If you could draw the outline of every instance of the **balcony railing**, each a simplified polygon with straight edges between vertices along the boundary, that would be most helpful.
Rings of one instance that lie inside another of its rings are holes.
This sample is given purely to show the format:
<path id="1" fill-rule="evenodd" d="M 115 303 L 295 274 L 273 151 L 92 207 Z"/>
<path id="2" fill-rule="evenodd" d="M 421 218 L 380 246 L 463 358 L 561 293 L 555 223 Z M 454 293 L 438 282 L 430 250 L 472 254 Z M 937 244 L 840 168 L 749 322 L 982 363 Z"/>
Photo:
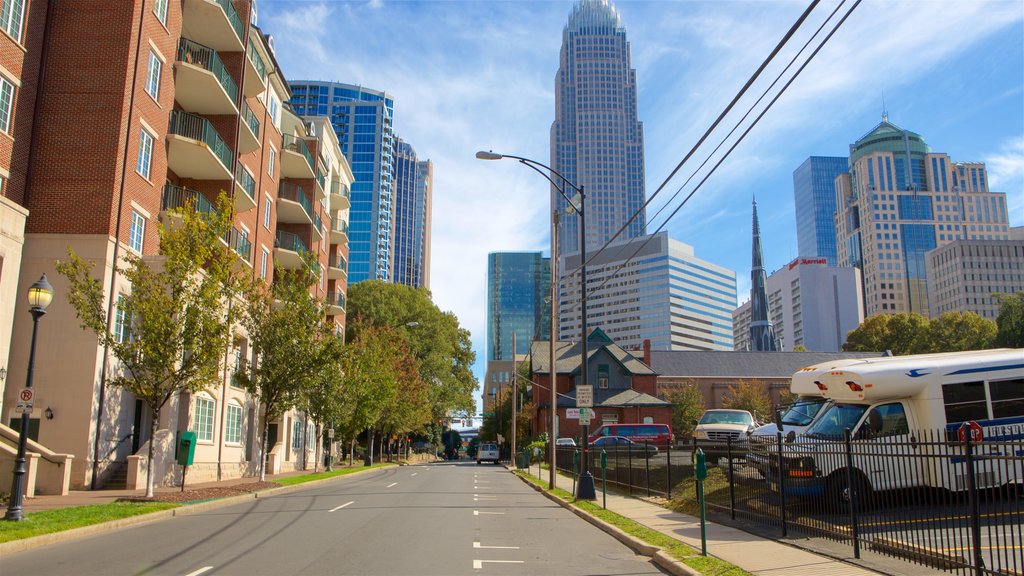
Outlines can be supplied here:
<path id="1" fill-rule="evenodd" d="M 239 164 L 236 173 L 236 182 L 250 198 L 254 199 L 256 184 L 253 176 L 246 171 L 241 164 Z"/>
<path id="2" fill-rule="evenodd" d="M 247 50 L 248 57 L 257 71 L 261 80 L 265 81 L 266 77 L 266 69 L 261 57 L 255 49 L 255 44 L 250 43 Z"/>
<path id="3" fill-rule="evenodd" d="M 317 169 L 316 174 L 316 181 L 322 190 L 327 190 L 326 183 L 326 179 L 325 175 L 321 170 Z"/>
<path id="4" fill-rule="evenodd" d="M 322 224 L 322 219 L 319 213 L 314 212 L 311 214 L 313 222 L 314 229 L 322 236 L 323 225 Z"/>
<path id="5" fill-rule="evenodd" d="M 237 85 L 226 68 L 215 50 L 193 41 L 185 38 L 180 38 L 178 47 L 177 60 L 199 66 L 213 73 L 220 84 L 233 102 L 237 99 L 238 90 Z"/>
<path id="6" fill-rule="evenodd" d="M 202 142 L 207 145 L 224 166 L 229 169 L 232 163 L 232 152 L 208 120 L 204 117 L 179 110 L 171 110 L 168 132 L 174 134 Z"/>
<path id="7" fill-rule="evenodd" d="M 344 220 L 340 219 L 335 219 L 332 224 L 332 230 L 348 235 L 349 227 L 348 223 Z"/>
<path id="8" fill-rule="evenodd" d="M 293 135 L 289 134 L 285 134 L 283 140 L 283 145 L 284 149 L 300 154 L 305 158 L 310 170 L 313 170 L 314 164 L 314 159 L 304 140 Z"/>
<path id="9" fill-rule="evenodd" d="M 225 240 L 229 247 L 247 261 L 249 260 L 251 251 L 251 242 L 238 228 L 232 228 L 225 237 Z"/>
<path id="10" fill-rule="evenodd" d="M 347 260 L 342 254 L 338 253 L 334 253 L 330 255 L 329 266 L 335 268 L 347 271 L 347 267 L 348 265 Z"/>
<path id="11" fill-rule="evenodd" d="M 244 25 L 239 14 L 232 4 L 230 0 L 214 0 L 224 11 L 231 25 L 239 39 L 242 40 L 244 32 Z"/>
<path id="12" fill-rule="evenodd" d="M 211 215 L 216 213 L 216 208 L 207 198 L 197 191 L 168 183 L 164 186 L 162 198 L 161 209 L 163 211 L 181 209 L 185 209 L 191 206 L 199 213 Z"/>
<path id="13" fill-rule="evenodd" d="M 309 252 L 305 244 L 299 236 L 293 233 L 282 230 L 278 230 L 276 233 L 275 242 L 275 247 L 299 253 Z"/>
<path id="14" fill-rule="evenodd" d="M 335 291 L 327 292 L 326 299 L 326 303 L 330 306 L 336 306 L 344 309 L 346 301 L 345 294 L 341 292 Z"/>
<path id="15" fill-rule="evenodd" d="M 304 191 L 300 186 L 287 182 L 281 182 L 279 190 L 279 198 L 293 201 L 299 203 L 308 216 L 312 218 L 313 210 L 311 201 Z"/>
<path id="16" fill-rule="evenodd" d="M 260 135 L 260 123 L 258 119 L 246 103 L 243 102 L 242 113 L 242 118 L 259 141 Z"/>

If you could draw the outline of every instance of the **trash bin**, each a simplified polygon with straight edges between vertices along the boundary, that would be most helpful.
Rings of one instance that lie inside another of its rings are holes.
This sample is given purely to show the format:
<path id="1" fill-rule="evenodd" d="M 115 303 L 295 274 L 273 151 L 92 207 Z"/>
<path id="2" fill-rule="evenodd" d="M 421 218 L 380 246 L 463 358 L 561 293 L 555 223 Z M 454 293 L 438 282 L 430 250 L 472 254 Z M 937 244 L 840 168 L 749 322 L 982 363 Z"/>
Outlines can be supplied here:
<path id="1" fill-rule="evenodd" d="M 516 464 L 517 468 L 522 469 L 526 469 L 529 467 L 530 459 L 528 451 L 524 450 L 516 454 Z"/>

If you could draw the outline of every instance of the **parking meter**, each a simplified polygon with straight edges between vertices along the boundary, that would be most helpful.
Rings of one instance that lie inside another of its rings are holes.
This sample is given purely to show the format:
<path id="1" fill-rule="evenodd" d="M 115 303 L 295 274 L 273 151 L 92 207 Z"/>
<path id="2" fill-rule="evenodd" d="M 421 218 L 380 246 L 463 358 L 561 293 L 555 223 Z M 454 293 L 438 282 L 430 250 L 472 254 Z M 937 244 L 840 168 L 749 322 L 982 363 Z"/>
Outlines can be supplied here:
<path id="1" fill-rule="evenodd" d="M 704 495 L 704 481 L 707 477 L 707 471 L 706 458 L 702 449 L 699 447 L 695 453 L 695 475 L 698 501 L 700 513 L 701 537 L 701 552 L 703 556 L 707 556 L 706 537 L 706 513 Z"/>
<path id="2" fill-rule="evenodd" d="M 703 482 L 707 477 L 707 468 L 705 455 L 702 449 L 698 448 L 695 455 L 696 459 L 695 468 L 695 476 L 698 481 Z"/>

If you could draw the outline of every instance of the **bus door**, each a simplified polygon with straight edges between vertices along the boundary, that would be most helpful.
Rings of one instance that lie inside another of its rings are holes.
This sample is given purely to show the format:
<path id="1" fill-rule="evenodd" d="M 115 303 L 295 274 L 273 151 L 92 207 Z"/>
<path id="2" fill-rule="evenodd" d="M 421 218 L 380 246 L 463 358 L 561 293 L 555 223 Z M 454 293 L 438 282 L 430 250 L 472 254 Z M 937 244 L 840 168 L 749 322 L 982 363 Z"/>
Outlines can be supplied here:
<path id="1" fill-rule="evenodd" d="M 923 471 L 927 463 L 921 451 L 921 445 L 911 432 L 911 419 L 908 408 L 901 402 L 892 402 L 872 406 L 863 419 L 857 433 L 857 441 L 853 447 L 855 466 L 866 474 L 874 491 L 923 485 Z"/>

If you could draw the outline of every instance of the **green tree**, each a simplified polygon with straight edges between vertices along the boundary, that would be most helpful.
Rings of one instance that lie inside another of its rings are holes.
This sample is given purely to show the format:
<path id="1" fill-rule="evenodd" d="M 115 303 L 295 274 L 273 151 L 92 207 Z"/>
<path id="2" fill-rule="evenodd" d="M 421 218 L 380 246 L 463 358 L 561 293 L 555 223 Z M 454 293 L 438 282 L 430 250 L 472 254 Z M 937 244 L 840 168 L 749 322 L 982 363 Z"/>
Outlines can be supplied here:
<path id="1" fill-rule="evenodd" d="M 949 352 L 987 349 L 993 347 L 997 334 L 997 326 L 995 322 L 984 318 L 973 312 L 946 312 L 936 319 L 931 320 L 929 326 L 929 352 Z"/>
<path id="2" fill-rule="evenodd" d="M 994 296 L 1000 304 L 1000 310 L 996 320 L 997 328 L 997 336 L 995 340 L 995 347 L 1024 348 L 1024 291 L 1019 291 L 1014 294 L 995 294 Z"/>
<path id="3" fill-rule="evenodd" d="M 723 400 L 723 406 L 731 409 L 746 410 L 752 413 L 758 421 L 762 421 L 770 416 L 772 404 L 767 386 L 759 380 L 745 380 L 741 379 L 734 385 L 730 385 Z"/>
<path id="4" fill-rule="evenodd" d="M 244 307 L 245 313 L 240 320 L 247 332 L 251 349 L 255 352 L 258 362 L 247 366 L 235 374 L 236 382 L 258 400 L 263 409 L 260 425 L 260 479 L 264 481 L 269 425 L 291 408 L 305 405 L 308 391 L 327 364 L 334 361 L 335 348 L 329 344 L 333 334 L 324 320 L 323 303 L 311 296 L 308 289 L 316 282 L 311 255 L 306 257 L 305 265 L 293 270 L 275 269 L 274 283 L 269 287 L 260 279 L 251 280 L 245 290 Z"/>
<path id="5" fill-rule="evenodd" d="M 332 335 L 323 337 L 324 357 L 310 381 L 310 386 L 304 390 L 305 412 L 315 424 L 315 429 L 322 431 L 316 445 L 325 446 L 323 435 L 331 436 L 330 431 L 336 430 L 335 423 L 344 419 L 342 399 L 344 394 L 343 385 L 343 376 L 340 360 L 343 343 L 339 337 Z M 318 470 L 319 461 L 323 459 L 318 454 L 314 467 L 314 471 Z M 328 444 L 326 448 L 330 449 L 332 445 Z"/>
<path id="6" fill-rule="evenodd" d="M 237 293 L 240 277 L 233 270 L 235 256 L 220 239 L 230 228 L 232 216 L 231 204 L 222 193 L 218 211 L 208 214 L 197 212 L 193 204 L 174 212 L 175 226 L 159 226 L 159 251 L 157 256 L 143 256 L 127 251 L 117 272 L 131 284 L 130 291 L 119 295 L 115 304 L 115 322 L 109 322 L 102 279 L 96 277 L 93 264 L 82 259 L 69 247 L 67 260 L 57 262 L 57 269 L 70 283 L 69 298 L 83 329 L 91 330 L 119 363 L 120 371 L 108 380 L 109 384 L 129 391 L 149 408 L 151 418 L 147 459 L 147 497 L 152 497 L 154 486 L 154 446 L 161 410 L 172 397 L 184 392 L 193 393 L 216 384 L 219 366 L 232 335 L 234 312 L 227 304 Z"/>
<path id="7" fill-rule="evenodd" d="M 849 333 L 843 349 L 847 351 L 880 352 L 888 350 L 895 355 L 902 355 L 922 353 L 928 351 L 930 344 L 928 318 L 916 313 L 902 313 L 898 314 L 877 314 L 866 319 L 860 326 Z"/>
<path id="8" fill-rule="evenodd" d="M 704 398 L 698 384 L 693 380 L 682 383 L 678 386 L 673 386 L 665 395 L 665 399 L 672 404 L 672 428 L 675 435 L 679 438 L 692 438 L 695 423 L 701 416 L 705 410 Z"/>

